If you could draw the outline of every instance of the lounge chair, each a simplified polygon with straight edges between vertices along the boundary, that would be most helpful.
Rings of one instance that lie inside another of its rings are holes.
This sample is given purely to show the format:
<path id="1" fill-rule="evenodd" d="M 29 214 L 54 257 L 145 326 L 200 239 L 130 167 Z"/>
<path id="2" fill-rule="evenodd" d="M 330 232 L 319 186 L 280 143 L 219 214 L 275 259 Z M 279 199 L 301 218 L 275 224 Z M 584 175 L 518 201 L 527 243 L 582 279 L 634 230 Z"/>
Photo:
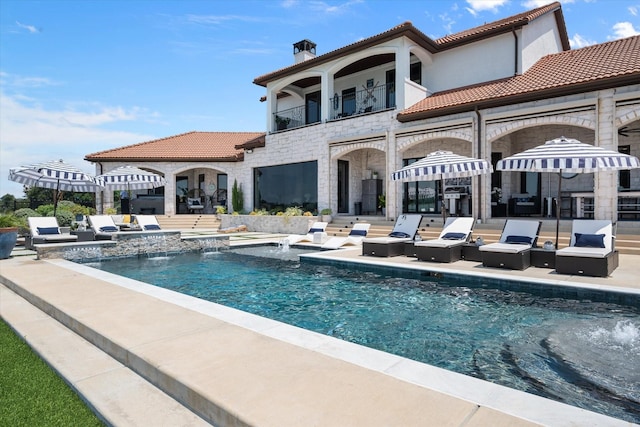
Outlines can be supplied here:
<path id="1" fill-rule="evenodd" d="M 366 236 L 370 227 L 370 223 L 356 223 L 351 230 L 347 237 L 332 237 L 321 246 L 322 249 L 337 249 L 343 246 L 351 245 L 356 246 L 362 244 L 363 240 Z"/>
<path id="2" fill-rule="evenodd" d="M 190 213 L 201 213 L 203 212 L 205 207 L 201 202 L 200 198 L 187 198 L 187 206 Z"/>
<path id="3" fill-rule="evenodd" d="M 115 233 L 119 231 L 119 228 L 116 224 L 111 216 L 107 215 L 92 215 L 88 217 L 89 225 L 93 231 L 96 240 L 111 240 Z"/>
<path id="4" fill-rule="evenodd" d="M 618 266 L 618 251 L 615 250 L 613 226 L 610 220 L 573 220 L 572 227 L 570 246 L 556 251 L 555 268 L 557 273 L 606 277 L 610 275 Z"/>
<path id="5" fill-rule="evenodd" d="M 29 217 L 28 221 L 30 229 L 31 239 L 32 244 L 54 243 L 69 242 L 73 242 L 78 240 L 78 236 L 67 233 L 61 233 L 56 217 Z"/>
<path id="6" fill-rule="evenodd" d="M 391 233 L 386 237 L 366 238 L 362 240 L 363 248 L 362 255 L 367 255 L 385 257 L 404 255 L 405 251 L 405 244 L 414 240 L 420 224 L 422 220 L 422 215 L 418 214 L 403 214 L 398 217 Z"/>
<path id="7" fill-rule="evenodd" d="M 532 247 L 536 246 L 539 233 L 541 227 L 542 221 L 506 219 L 499 242 L 485 245 L 479 247 L 483 265 L 487 267 L 495 267 L 519 270 L 523 270 L 527 268 L 531 265 L 530 257 Z"/>
<path id="8" fill-rule="evenodd" d="M 438 238 L 424 241 L 415 242 L 415 249 L 416 256 L 419 260 L 449 263 L 460 260 L 462 255 L 462 246 L 470 240 L 475 221 L 473 217 L 448 217 Z"/>
<path id="9" fill-rule="evenodd" d="M 327 222 L 315 222 L 308 230 L 307 234 L 301 235 L 289 235 L 286 239 L 290 245 L 301 242 L 314 242 L 314 234 L 317 232 L 324 233 L 328 224 Z"/>
<path id="10" fill-rule="evenodd" d="M 154 215 L 135 215 L 135 220 L 138 225 L 142 231 L 153 231 L 162 230 Z"/>

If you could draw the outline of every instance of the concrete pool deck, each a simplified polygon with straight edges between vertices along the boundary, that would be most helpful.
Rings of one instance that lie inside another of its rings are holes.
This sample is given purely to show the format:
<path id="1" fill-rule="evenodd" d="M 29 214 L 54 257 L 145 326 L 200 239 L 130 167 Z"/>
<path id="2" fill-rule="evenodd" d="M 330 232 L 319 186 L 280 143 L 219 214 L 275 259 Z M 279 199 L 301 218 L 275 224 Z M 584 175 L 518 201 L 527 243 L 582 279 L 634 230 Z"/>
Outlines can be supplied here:
<path id="1" fill-rule="evenodd" d="M 632 424 L 472 378 L 189 297 L 62 260 L 39 261 L 28 255 L 0 261 L 0 314 L 27 342 L 77 390 L 102 418 L 112 425 L 206 425 L 208 421 L 220 426 L 360 426 L 391 425 L 483 426 L 576 425 L 620 426 Z M 358 248 L 321 252 L 314 256 L 361 262 L 501 278 L 539 280 L 561 286 L 591 287 L 640 294 L 640 264 L 637 255 L 620 255 L 620 266 L 608 279 L 555 275 L 551 270 L 532 267 L 524 271 L 499 270 L 480 267 L 478 262 L 462 261 L 452 264 L 433 264 L 405 257 L 380 258 L 362 257 Z M 249 239 L 234 239 L 232 245 L 278 240 L 256 236 Z"/>

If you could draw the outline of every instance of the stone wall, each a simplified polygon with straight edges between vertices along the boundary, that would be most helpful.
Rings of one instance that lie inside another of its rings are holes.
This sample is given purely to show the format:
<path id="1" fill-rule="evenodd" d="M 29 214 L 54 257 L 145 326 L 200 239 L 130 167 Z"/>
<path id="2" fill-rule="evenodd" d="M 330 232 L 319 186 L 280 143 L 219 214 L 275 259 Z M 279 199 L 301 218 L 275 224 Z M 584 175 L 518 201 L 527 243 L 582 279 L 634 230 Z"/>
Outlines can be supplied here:
<path id="1" fill-rule="evenodd" d="M 97 261 L 107 258 L 142 256 L 149 257 L 188 252 L 201 252 L 214 251 L 222 247 L 229 246 L 229 236 L 225 235 L 209 236 L 202 236 L 182 238 L 179 231 L 168 231 L 166 232 L 135 232 L 117 233 L 113 236 L 113 240 L 102 240 L 85 242 L 36 245 L 35 249 L 39 259 L 61 258 L 73 261 Z"/>
<path id="2" fill-rule="evenodd" d="M 306 234 L 313 223 L 321 220 L 317 217 L 311 216 L 288 216 L 266 215 L 233 215 L 227 214 L 221 216 L 221 229 L 234 228 L 243 225 L 247 227 L 248 231 L 257 232 L 263 232 L 283 234 Z"/>

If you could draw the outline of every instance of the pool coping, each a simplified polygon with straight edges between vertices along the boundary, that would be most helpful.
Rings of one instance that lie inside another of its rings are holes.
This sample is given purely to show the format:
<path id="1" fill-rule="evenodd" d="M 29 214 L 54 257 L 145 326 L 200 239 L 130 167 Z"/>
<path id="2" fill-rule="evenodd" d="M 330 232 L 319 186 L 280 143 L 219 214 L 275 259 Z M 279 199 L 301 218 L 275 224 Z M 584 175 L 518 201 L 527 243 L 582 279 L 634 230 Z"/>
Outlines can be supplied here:
<path id="1" fill-rule="evenodd" d="M 628 421 L 617 419 L 489 382 L 349 342 L 227 307 L 119 276 L 65 260 L 47 260 L 46 262 L 126 288 L 226 322 L 277 340 L 281 341 L 390 376 L 405 382 L 429 389 L 513 416 L 544 425 L 565 426 L 574 425 L 577 419 L 581 425 L 631 425 Z M 303 256 L 310 257 L 344 259 L 345 252 L 331 254 L 325 251 Z M 365 264 L 378 264 L 384 260 L 376 259 L 360 260 Z M 441 267 L 425 266 L 425 270 L 448 270 Z M 509 275 L 497 274 L 500 279 L 508 279 Z M 393 259 L 383 262 L 393 266 Z M 579 285 L 591 287 L 590 283 Z"/>

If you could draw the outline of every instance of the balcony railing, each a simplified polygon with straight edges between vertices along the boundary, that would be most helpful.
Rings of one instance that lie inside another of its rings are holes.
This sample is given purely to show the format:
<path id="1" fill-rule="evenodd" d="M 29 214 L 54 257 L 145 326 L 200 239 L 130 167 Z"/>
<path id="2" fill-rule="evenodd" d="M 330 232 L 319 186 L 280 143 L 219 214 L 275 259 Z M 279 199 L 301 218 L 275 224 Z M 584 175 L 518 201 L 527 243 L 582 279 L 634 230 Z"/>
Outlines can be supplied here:
<path id="1" fill-rule="evenodd" d="M 341 96 L 335 95 L 327 99 L 330 105 L 330 111 L 328 120 L 335 120 L 383 110 L 395 107 L 395 86 L 393 82 L 388 84 L 380 85 L 375 87 L 354 92 L 350 94 Z M 273 115 L 274 125 L 274 130 L 279 131 L 301 127 L 310 124 L 318 122 L 318 120 L 307 122 L 306 106 L 301 106 L 279 111 Z"/>
<path id="2" fill-rule="evenodd" d="M 300 127 L 305 125 L 306 110 L 305 106 L 300 106 L 289 109 L 280 111 L 274 114 L 275 130 L 279 131 L 282 130 L 295 128 Z"/>
<path id="3" fill-rule="evenodd" d="M 376 86 L 371 88 L 360 90 L 350 94 L 345 94 L 341 96 L 335 95 L 329 99 L 331 105 L 329 121 L 348 117 L 387 109 L 395 107 L 395 86 L 393 82 L 385 85 Z"/>

